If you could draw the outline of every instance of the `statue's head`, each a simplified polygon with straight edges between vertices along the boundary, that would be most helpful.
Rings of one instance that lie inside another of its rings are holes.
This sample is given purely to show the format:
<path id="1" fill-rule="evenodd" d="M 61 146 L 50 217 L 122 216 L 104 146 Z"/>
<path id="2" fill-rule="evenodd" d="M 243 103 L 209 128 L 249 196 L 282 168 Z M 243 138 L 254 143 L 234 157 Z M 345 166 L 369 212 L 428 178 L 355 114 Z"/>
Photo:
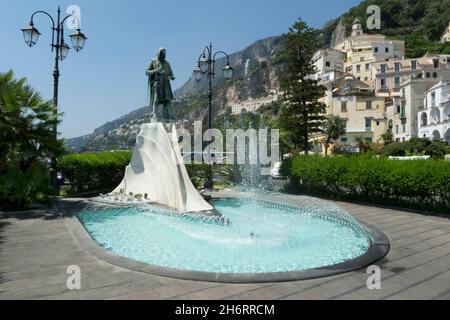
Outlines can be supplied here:
<path id="1" fill-rule="evenodd" d="M 157 57 L 160 62 L 164 62 L 166 58 L 166 49 L 164 48 L 160 48 L 158 51 Z"/>

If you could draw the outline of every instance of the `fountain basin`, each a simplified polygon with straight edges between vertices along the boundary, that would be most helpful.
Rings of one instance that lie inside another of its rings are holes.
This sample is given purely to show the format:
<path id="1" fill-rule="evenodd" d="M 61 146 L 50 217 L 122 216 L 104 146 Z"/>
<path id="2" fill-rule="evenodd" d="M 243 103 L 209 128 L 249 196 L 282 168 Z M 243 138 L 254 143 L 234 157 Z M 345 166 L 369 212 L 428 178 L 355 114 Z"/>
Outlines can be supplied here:
<path id="1" fill-rule="evenodd" d="M 114 208 L 100 212 L 93 210 L 76 210 L 68 224 L 74 236 L 83 238 L 79 242 L 85 249 L 103 260 L 127 268 L 143 272 L 182 279 L 236 283 L 247 283 L 300 280 L 333 275 L 365 267 L 384 257 L 389 252 L 389 242 L 382 233 L 370 226 L 355 220 L 342 209 L 331 203 L 307 197 L 295 197 L 297 206 L 288 201 L 278 202 L 274 199 L 253 200 L 245 198 L 214 199 L 213 204 L 222 215 L 221 219 L 199 215 L 181 215 L 176 212 L 161 212 L 154 208 Z M 223 223 L 224 219 L 231 223 Z"/>

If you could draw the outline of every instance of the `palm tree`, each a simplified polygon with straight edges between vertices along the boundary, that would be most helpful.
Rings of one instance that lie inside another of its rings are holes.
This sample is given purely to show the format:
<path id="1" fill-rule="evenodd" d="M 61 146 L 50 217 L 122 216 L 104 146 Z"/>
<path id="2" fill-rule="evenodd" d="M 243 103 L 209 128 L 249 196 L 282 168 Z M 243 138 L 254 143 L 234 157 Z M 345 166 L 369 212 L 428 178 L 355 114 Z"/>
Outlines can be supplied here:
<path id="1" fill-rule="evenodd" d="M 58 120 L 55 107 L 52 101 L 44 101 L 39 94 L 26 83 L 26 79 L 22 79 L 16 80 L 12 71 L 4 73 L 0 73 L 0 175 L 7 176 L 13 176 L 12 172 L 19 174 L 28 175 L 39 165 L 41 170 L 45 161 L 61 154 L 63 150 L 63 141 L 56 141 L 53 129 Z M 4 180 L 2 185 L 0 185 L 2 192 L 2 197 L 7 197 L 7 189 L 4 185 L 8 184 Z M 24 186 L 25 190 L 30 187 Z M 19 193 L 16 189 L 15 193 Z"/>
<path id="2" fill-rule="evenodd" d="M 325 130 L 324 130 L 326 135 L 325 154 L 328 155 L 328 151 L 331 141 L 331 140 L 335 140 L 340 139 L 338 138 L 346 133 L 346 121 L 340 117 L 338 116 L 331 115 L 327 120 L 325 124 Z"/>
<path id="3" fill-rule="evenodd" d="M 0 143 L 1 149 L 0 159 L 4 163 L 17 159 L 22 167 L 26 168 L 29 163 L 37 160 L 51 157 L 57 155 L 63 151 L 63 145 L 62 141 L 56 141 L 53 130 L 54 126 L 58 121 L 58 114 L 55 113 L 55 107 L 52 101 L 44 101 L 41 97 L 39 93 L 26 84 L 26 79 L 15 80 L 13 72 L 10 71 L 6 73 L 0 73 Z M 19 158 L 14 157 L 18 154 L 20 154 Z"/>

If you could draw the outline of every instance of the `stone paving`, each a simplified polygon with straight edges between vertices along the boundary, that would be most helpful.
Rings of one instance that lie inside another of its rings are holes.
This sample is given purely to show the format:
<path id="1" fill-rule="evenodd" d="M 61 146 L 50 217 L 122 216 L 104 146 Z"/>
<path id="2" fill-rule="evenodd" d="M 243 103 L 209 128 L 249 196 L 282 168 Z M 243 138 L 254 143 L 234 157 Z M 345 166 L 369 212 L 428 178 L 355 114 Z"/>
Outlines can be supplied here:
<path id="1" fill-rule="evenodd" d="M 355 217 L 372 225 L 384 232 L 391 241 L 391 250 L 388 256 L 377 264 L 382 268 L 382 290 L 368 290 L 366 284 L 368 276 L 364 270 L 319 279 L 294 282 L 259 284 L 226 284 L 177 280 L 132 271 L 112 265 L 92 256 L 80 248 L 67 229 L 65 219 L 51 211 L 34 211 L 18 213 L 0 213 L 0 299 L 174 299 L 178 300 L 191 299 L 228 299 L 232 300 L 255 299 L 450 299 L 450 220 L 446 218 L 429 216 L 395 210 L 345 203 L 338 203 Z M 78 265 L 82 271 L 81 291 L 68 291 L 66 284 L 67 277 L 66 270 L 69 265 Z"/>

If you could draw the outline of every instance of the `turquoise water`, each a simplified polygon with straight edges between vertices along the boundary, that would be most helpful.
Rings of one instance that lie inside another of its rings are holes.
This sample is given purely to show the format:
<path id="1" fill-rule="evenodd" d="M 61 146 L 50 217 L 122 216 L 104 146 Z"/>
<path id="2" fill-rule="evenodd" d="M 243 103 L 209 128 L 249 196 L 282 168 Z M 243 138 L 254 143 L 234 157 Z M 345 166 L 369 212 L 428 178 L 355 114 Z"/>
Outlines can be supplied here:
<path id="1" fill-rule="evenodd" d="M 323 213 L 318 210 L 296 208 L 263 201 L 237 200 L 218 200 L 214 202 L 215 208 L 228 219 L 229 223 L 205 220 L 168 213 L 159 209 L 103 207 L 99 209 L 92 207 L 77 215 L 79 219 L 96 242 L 115 254 L 150 264 L 176 269 L 194 271 L 228 273 L 264 273 L 298 271 L 338 264 L 358 257 L 367 252 L 371 244 L 370 236 L 351 217 L 344 214 Z"/>

